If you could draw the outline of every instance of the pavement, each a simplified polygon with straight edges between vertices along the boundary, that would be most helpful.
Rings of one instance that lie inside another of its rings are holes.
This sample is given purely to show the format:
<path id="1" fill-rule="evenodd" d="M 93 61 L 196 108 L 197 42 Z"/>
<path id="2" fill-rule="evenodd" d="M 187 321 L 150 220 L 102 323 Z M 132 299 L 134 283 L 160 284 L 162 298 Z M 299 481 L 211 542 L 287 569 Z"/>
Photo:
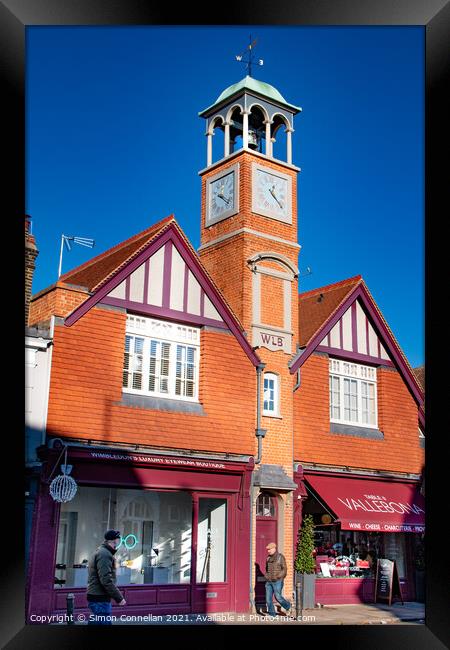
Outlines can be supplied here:
<path id="1" fill-rule="evenodd" d="M 399 624 L 420 625 L 425 623 L 425 604 L 416 602 L 395 602 L 390 605 L 378 603 L 374 604 L 338 605 L 326 605 L 302 611 L 302 616 L 297 617 L 295 610 L 291 610 L 288 616 L 281 612 L 275 617 L 259 614 L 240 614 L 227 612 L 210 614 L 168 615 L 156 616 L 146 620 L 135 620 L 142 617 L 129 616 L 130 620 L 114 620 L 113 625 L 256 625 L 271 625 L 275 624 L 290 625 L 383 625 Z"/>

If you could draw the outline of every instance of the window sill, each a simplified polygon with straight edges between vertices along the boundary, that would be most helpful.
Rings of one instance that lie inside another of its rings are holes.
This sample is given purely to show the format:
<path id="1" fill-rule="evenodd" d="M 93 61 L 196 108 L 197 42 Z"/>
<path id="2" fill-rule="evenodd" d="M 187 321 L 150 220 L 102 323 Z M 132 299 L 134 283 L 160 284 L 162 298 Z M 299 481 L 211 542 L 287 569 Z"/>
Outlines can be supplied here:
<path id="1" fill-rule="evenodd" d="M 198 415 L 206 415 L 201 404 L 197 402 L 178 400 L 167 398 L 163 398 L 144 395 L 138 395 L 126 393 L 123 393 L 121 401 L 116 403 L 117 405 L 152 410 L 176 412 L 180 412 Z"/>
<path id="2" fill-rule="evenodd" d="M 282 419 L 284 418 L 280 415 L 278 414 L 274 414 L 264 413 L 263 411 L 262 416 L 265 417 L 276 419 Z"/>
<path id="3" fill-rule="evenodd" d="M 330 425 L 330 434 L 347 435 L 367 439 L 376 439 L 380 440 L 384 439 L 384 434 L 380 431 L 378 429 L 365 427 L 342 424 L 331 422 Z"/>

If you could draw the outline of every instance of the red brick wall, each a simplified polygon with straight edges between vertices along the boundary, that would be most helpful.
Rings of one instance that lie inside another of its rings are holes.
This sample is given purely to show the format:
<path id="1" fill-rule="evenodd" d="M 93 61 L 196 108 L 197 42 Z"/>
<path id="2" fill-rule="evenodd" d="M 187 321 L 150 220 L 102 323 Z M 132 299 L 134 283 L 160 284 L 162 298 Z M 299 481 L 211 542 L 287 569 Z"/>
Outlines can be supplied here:
<path id="1" fill-rule="evenodd" d="M 284 328 L 284 304 L 283 279 L 261 274 L 261 322 L 265 324 L 281 328 Z"/>
<path id="2" fill-rule="evenodd" d="M 242 227 L 246 227 L 271 234 L 287 240 L 297 242 L 297 175 L 296 171 L 277 162 L 257 156 L 247 151 L 242 153 L 203 173 L 202 178 L 201 231 L 201 243 L 203 244 Z M 256 214 L 252 213 L 252 162 L 257 163 L 292 176 L 292 194 L 291 198 L 292 210 L 292 224 L 288 224 Z M 208 178 L 237 163 L 240 165 L 239 177 L 240 181 L 239 186 L 240 193 L 239 202 L 239 213 L 205 229 L 206 199 L 206 182 Z"/>
<path id="3" fill-rule="evenodd" d="M 296 462 L 318 463 L 328 465 L 337 465 L 355 468 L 376 469 L 400 472 L 421 473 L 424 462 L 424 451 L 420 446 L 418 434 L 418 409 L 409 391 L 397 370 L 382 368 L 378 370 L 378 429 L 384 433 L 384 440 L 364 439 L 346 435 L 330 435 L 329 408 L 329 383 L 328 372 L 329 362 L 327 357 L 313 354 L 301 368 L 301 385 L 294 395 L 294 454 Z"/>
<path id="4" fill-rule="evenodd" d="M 230 160 L 226 160 L 218 166 L 203 173 L 202 186 L 201 241 L 202 245 L 242 228 L 248 229 L 297 244 L 297 203 L 296 198 L 297 172 L 276 162 L 261 158 L 249 152 L 243 152 Z M 298 247 L 245 232 L 216 243 L 200 251 L 201 260 L 241 322 L 250 340 L 252 336 L 252 325 L 255 321 L 253 310 L 253 274 L 247 261 L 257 253 L 269 251 L 274 252 L 290 260 L 293 265 L 298 266 Z M 280 464 L 289 477 L 293 474 L 293 376 L 289 373 L 288 362 L 296 349 L 298 326 L 298 282 L 294 280 L 291 286 L 291 311 L 293 338 L 291 354 L 258 347 L 257 354 L 266 366 L 265 371 L 278 374 L 280 382 L 280 417 L 261 417 L 261 427 L 267 431 L 262 443 L 262 464 Z M 252 162 L 257 162 L 292 176 L 292 225 L 252 213 Z M 210 176 L 238 162 L 240 163 L 240 190 L 239 213 L 205 229 L 206 181 Z M 283 329 L 284 290 L 283 283 L 280 279 L 261 274 L 261 322 Z M 292 565 L 292 500 L 289 495 L 285 498 L 286 504 L 283 519 L 283 533 L 278 531 L 283 542 L 281 548 L 287 559 L 288 565 Z M 279 264 L 264 260 L 262 266 L 279 271 L 287 271 Z M 284 587 L 288 595 L 292 589 L 292 574 L 290 571 Z M 257 455 L 257 442 L 254 437 L 252 453 Z"/>
<path id="5" fill-rule="evenodd" d="M 29 321 L 29 311 L 32 289 L 32 284 L 35 267 L 35 261 L 38 254 L 34 236 L 29 231 L 29 224 L 30 226 L 29 218 L 25 218 L 25 223 L 25 325 L 28 325 Z"/>
<path id="6" fill-rule="evenodd" d="M 85 290 L 70 287 L 62 283 L 56 286 L 38 293 L 33 297 L 30 305 L 29 320 L 29 325 L 35 325 L 41 322 L 48 321 L 52 315 L 59 317 L 65 317 L 89 297 L 89 293 Z"/>
<path id="7" fill-rule="evenodd" d="M 255 435 L 255 399 L 256 371 L 235 339 L 232 335 L 215 331 L 201 331 L 200 397 L 206 416 L 144 409 L 117 404 L 122 398 L 122 371 L 126 314 L 100 308 L 93 308 L 71 327 L 56 325 L 55 330 L 48 416 L 48 430 L 50 435 L 69 436 L 86 439 L 100 440 L 106 443 L 119 442 L 166 448 L 179 448 L 203 451 L 253 454 Z"/>
<path id="8" fill-rule="evenodd" d="M 202 245 L 242 228 L 247 228 L 297 244 L 297 203 L 296 198 L 297 172 L 276 162 L 260 158 L 248 152 L 243 153 L 204 173 L 202 179 L 201 236 Z M 294 265 L 298 265 L 298 248 L 276 241 L 265 239 L 249 233 L 241 233 L 198 252 L 202 262 L 224 295 L 234 312 L 242 322 L 245 330 L 249 332 L 252 321 L 252 273 L 246 261 L 257 252 L 270 250 L 288 258 Z M 292 177 L 292 225 L 252 213 L 252 162 L 256 162 L 288 174 Z M 239 213 L 207 228 L 205 227 L 206 197 L 206 181 L 212 175 L 236 163 L 240 163 L 240 190 Z M 293 288 L 293 313 L 298 311 L 295 282 Z"/>

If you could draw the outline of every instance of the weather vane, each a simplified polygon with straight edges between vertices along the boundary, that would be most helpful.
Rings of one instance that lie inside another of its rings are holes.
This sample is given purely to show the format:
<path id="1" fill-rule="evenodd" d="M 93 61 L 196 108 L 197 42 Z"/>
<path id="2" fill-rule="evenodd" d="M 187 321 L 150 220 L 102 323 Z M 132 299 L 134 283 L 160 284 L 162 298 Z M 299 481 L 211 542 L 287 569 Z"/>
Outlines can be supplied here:
<path id="1" fill-rule="evenodd" d="M 250 34 L 249 40 L 249 44 L 245 50 L 240 54 L 235 57 L 238 62 L 245 63 L 248 70 L 248 75 L 251 76 L 251 70 L 252 64 L 254 64 L 262 66 L 264 62 L 263 63 L 263 59 L 259 59 L 255 62 L 255 57 L 252 52 L 253 48 L 256 46 L 257 40 L 256 38 L 252 43 L 252 38 Z M 247 59 L 244 59 L 244 55 L 248 57 Z"/>

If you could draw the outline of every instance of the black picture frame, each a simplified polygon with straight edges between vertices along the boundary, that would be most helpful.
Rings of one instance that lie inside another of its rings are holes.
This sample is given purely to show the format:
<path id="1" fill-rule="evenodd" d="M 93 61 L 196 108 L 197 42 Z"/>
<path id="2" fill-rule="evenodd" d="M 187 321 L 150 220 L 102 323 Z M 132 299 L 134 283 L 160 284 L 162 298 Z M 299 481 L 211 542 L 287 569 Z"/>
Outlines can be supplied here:
<path id="1" fill-rule="evenodd" d="M 395 648 L 450 648 L 448 617 L 448 563 L 441 562 L 442 553 L 432 553 L 430 549 L 446 549 L 439 522 L 445 523 L 447 512 L 445 497 L 447 426 L 443 414 L 445 384 L 438 379 L 439 367 L 445 362 L 444 349 L 438 357 L 437 342 L 444 339 L 443 312 L 449 288 L 441 281 L 447 277 L 447 241 L 440 227 L 448 218 L 448 138 L 446 134 L 449 106 L 445 96 L 449 77 L 450 4 L 445 0 L 305 0 L 297 2 L 282 0 L 272 3 L 242 1 L 226 5 L 227 11 L 224 16 L 223 6 L 182 4 L 176 7 L 139 0 L 2 0 L 0 7 L 0 52 L 5 92 L 2 99 L 5 133 L 9 138 L 2 148 L 7 171 L 2 193 L 5 204 L 4 221 L 20 247 L 25 209 L 25 29 L 32 25 L 227 25 L 238 24 L 285 25 L 423 25 L 426 31 L 426 312 L 427 465 L 425 472 L 427 500 L 427 545 L 426 625 L 422 626 L 332 627 L 333 647 Z M 0 628 L 2 647 L 44 649 L 56 646 L 79 647 L 88 642 L 85 626 L 24 626 L 25 566 L 23 554 L 23 413 L 19 390 L 4 401 L 4 433 L 3 476 L 9 470 L 3 501 L 4 512 L 16 512 L 17 518 L 13 545 L 7 535 L 3 536 L 3 566 Z M 14 268 L 20 256 L 14 253 L 13 272 L 8 274 L 4 291 L 10 316 L 3 323 L 7 325 L 8 347 L 15 353 L 22 348 L 19 302 L 23 293 L 23 275 Z M 267 644 L 270 634 L 279 638 L 290 632 L 303 644 L 308 636 L 318 644 L 324 627 L 309 625 L 280 630 L 275 626 L 251 627 L 253 639 L 263 630 Z M 118 626 L 114 628 L 115 643 L 125 642 L 130 628 Z M 146 633 L 148 642 L 154 642 L 155 626 L 133 628 L 133 644 L 136 631 Z M 200 633 L 196 626 L 170 627 L 186 639 L 191 632 Z M 221 637 L 236 633 L 234 626 L 220 626 Z M 10 403 L 14 412 L 12 424 L 6 425 Z M 105 634 L 96 629 L 94 634 L 99 642 L 105 642 Z M 167 641 L 169 630 L 166 626 L 163 630 Z"/>

